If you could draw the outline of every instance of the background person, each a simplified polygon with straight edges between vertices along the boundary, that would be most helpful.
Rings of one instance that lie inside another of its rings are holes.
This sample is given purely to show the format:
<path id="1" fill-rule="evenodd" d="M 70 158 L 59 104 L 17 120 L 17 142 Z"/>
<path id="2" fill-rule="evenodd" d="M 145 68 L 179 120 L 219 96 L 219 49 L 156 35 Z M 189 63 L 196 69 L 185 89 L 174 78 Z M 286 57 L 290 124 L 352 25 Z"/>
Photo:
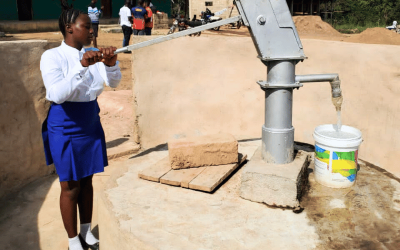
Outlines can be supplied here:
<path id="1" fill-rule="evenodd" d="M 144 2 L 144 6 L 146 10 L 147 13 L 145 17 L 145 34 L 147 35 L 151 35 L 152 30 L 153 26 L 153 14 L 152 10 L 150 6 L 150 0 L 145 0 Z"/>
<path id="2" fill-rule="evenodd" d="M 97 41 L 99 25 L 99 17 L 102 12 L 101 10 L 98 10 L 96 6 L 97 0 L 92 0 L 91 3 L 88 8 L 88 14 L 91 20 L 94 33 L 93 46 L 97 48 Z M 100 8 L 102 9 L 105 7 L 103 6 Z"/>
<path id="3" fill-rule="evenodd" d="M 122 28 L 124 36 L 123 44 L 123 48 L 124 47 L 129 45 L 130 37 L 132 34 L 132 18 L 130 6 L 130 0 L 126 0 L 125 3 L 125 5 L 121 8 L 119 13 L 120 19 L 120 24 Z M 124 53 L 127 53 L 132 52 L 130 51 L 126 52 Z"/>
<path id="4" fill-rule="evenodd" d="M 147 13 L 146 9 L 144 7 L 144 0 L 138 0 L 138 4 L 137 6 L 132 8 L 133 22 L 133 34 L 136 35 L 145 35 L 145 16 Z"/>
<path id="5" fill-rule="evenodd" d="M 89 16 L 69 6 L 66 0 L 60 0 L 63 10 L 59 20 L 59 26 L 64 38 L 62 44 L 58 47 L 45 51 L 41 57 L 40 68 L 46 91 L 46 99 L 52 102 L 48 115 L 42 126 L 42 133 L 47 165 L 54 163 L 61 184 L 60 207 L 63 223 L 68 235 L 70 250 L 83 250 L 83 246 L 87 246 L 91 249 L 99 249 L 99 242 L 93 235 L 91 231 L 91 225 L 93 205 L 93 189 L 92 182 L 93 174 L 105 171 L 104 167 L 108 165 L 105 139 L 99 115 L 100 110 L 96 99 L 102 92 L 105 84 L 111 87 L 117 87 L 121 79 L 121 73 L 114 47 L 102 48 L 98 51 L 89 50 L 86 52 L 83 46 L 90 46 L 94 34 Z M 77 224 L 77 207 L 79 207 L 80 231 L 78 237 Z"/>

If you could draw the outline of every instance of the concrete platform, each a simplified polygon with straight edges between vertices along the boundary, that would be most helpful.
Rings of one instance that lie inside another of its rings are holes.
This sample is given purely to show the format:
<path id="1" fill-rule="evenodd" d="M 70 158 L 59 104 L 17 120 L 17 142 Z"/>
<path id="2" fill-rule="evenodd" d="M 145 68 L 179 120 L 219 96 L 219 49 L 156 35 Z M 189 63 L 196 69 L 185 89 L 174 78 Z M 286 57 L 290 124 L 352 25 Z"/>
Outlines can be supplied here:
<path id="1" fill-rule="evenodd" d="M 265 203 L 266 204 L 272 206 L 295 208 L 299 207 L 301 198 L 304 194 L 307 188 L 308 180 L 308 172 L 307 170 L 311 160 L 312 153 L 308 153 L 304 151 L 297 151 L 294 161 L 292 163 L 279 165 L 275 164 L 270 164 L 262 160 L 261 147 L 259 147 L 252 159 L 245 167 L 243 171 L 241 181 L 240 196 L 245 199 L 255 202 Z"/>
<path id="2" fill-rule="evenodd" d="M 350 189 L 334 190 L 322 186 L 315 182 L 312 171 L 313 163 L 309 167 L 310 193 L 303 198 L 301 205 L 306 208 L 302 213 L 296 214 L 291 210 L 271 208 L 263 204 L 247 201 L 239 197 L 240 181 L 243 169 L 237 172 L 213 194 L 198 192 L 139 179 L 137 175 L 139 171 L 153 164 L 167 156 L 168 152 L 166 148 L 157 148 L 140 153 L 119 164 L 116 171 L 110 178 L 99 200 L 98 208 L 99 232 L 102 249 L 231 249 L 400 249 L 400 204 L 395 200 L 400 200 L 400 180 L 395 177 L 361 161 L 361 168 L 356 185 Z M 239 142 L 241 152 L 247 151 L 250 158 L 260 145 L 260 140 Z"/>
<path id="3" fill-rule="evenodd" d="M 400 249 L 400 179 L 388 172 L 360 160 L 361 169 L 358 173 L 356 184 L 351 188 L 340 190 L 327 188 L 315 182 L 313 172 L 313 162 L 309 168 L 310 190 L 300 203 L 306 209 L 300 214 L 294 214 L 291 210 L 274 209 L 262 204 L 250 202 L 238 197 L 241 169 L 215 193 L 208 194 L 135 179 L 138 170 L 166 156 L 166 148 L 158 147 L 141 152 L 128 158 L 112 160 L 104 173 L 95 175 L 94 181 L 95 193 L 95 201 L 92 227 L 96 236 L 99 231 L 102 249 L 184 249 L 259 249 L 279 250 L 286 249 L 384 249 L 395 250 Z M 58 204 L 60 188 L 56 174 L 27 185 L 21 192 L 0 202 L 0 245 L 5 250 L 24 249 L 43 250 L 68 249 L 67 236 L 63 227 Z M 250 153 L 258 148 L 260 141 L 243 141 L 238 145 Z M 99 192 L 104 186 L 105 192 Z"/>
<path id="4" fill-rule="evenodd" d="M 270 249 L 313 249 L 316 245 L 318 238 L 314 228 L 308 225 L 306 214 L 296 215 L 291 210 L 284 211 L 276 209 L 269 209 L 264 205 L 241 199 L 238 194 L 240 183 L 240 170 L 235 174 L 213 194 L 204 193 L 142 180 L 137 177 L 139 171 L 153 164 L 167 156 L 169 151 L 156 151 L 140 157 L 131 158 L 118 168 L 120 172 L 111 177 L 99 203 L 99 229 L 102 249 L 175 249 L 265 249 L 268 245 Z M 260 140 L 251 142 L 243 142 L 239 144 L 239 151 L 252 156 L 260 144 Z M 289 241 L 293 236 L 297 241 Z"/>

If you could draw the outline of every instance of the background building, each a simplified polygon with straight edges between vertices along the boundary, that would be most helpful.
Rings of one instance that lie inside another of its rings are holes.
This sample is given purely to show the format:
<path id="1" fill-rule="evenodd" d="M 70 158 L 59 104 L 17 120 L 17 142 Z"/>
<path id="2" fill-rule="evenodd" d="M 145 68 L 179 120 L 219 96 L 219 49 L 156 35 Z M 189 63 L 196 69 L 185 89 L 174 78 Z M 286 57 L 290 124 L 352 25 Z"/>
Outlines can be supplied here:
<path id="1" fill-rule="evenodd" d="M 61 12 L 60 0 L 1 0 L 0 7 L 0 20 L 41 20 L 58 19 Z M 119 18 L 119 10 L 124 4 L 125 0 L 98 0 L 97 7 L 104 6 L 103 18 Z M 171 0 L 152 0 L 152 3 L 156 6 L 159 11 L 167 13 L 169 17 L 171 13 Z M 76 1 L 69 0 L 69 4 L 73 2 L 75 8 L 79 9 L 87 13 L 88 6 L 92 0 L 74 0 Z M 136 5 L 136 0 L 132 0 L 132 4 Z"/>

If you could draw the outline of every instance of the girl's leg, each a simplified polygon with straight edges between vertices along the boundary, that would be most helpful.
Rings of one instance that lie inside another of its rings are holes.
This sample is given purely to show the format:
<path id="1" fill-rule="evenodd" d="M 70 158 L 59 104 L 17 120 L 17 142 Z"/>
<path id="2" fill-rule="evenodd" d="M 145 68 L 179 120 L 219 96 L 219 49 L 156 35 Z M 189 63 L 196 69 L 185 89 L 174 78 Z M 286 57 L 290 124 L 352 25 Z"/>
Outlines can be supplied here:
<path id="1" fill-rule="evenodd" d="M 80 181 L 65 181 L 60 183 L 61 187 L 60 204 L 60 208 L 64 226 L 67 232 L 69 238 L 73 238 L 77 236 L 77 207 L 78 199 L 80 191 Z"/>
<path id="2" fill-rule="evenodd" d="M 80 217 L 80 223 L 83 224 L 91 223 L 92 218 L 93 202 L 93 188 L 92 181 L 93 175 L 84 178 L 80 180 L 80 184 L 81 190 L 78 197 L 78 202 Z"/>
<path id="3" fill-rule="evenodd" d="M 93 249 L 97 249 L 95 245 L 99 242 L 97 238 L 95 238 L 91 231 L 91 225 L 93 206 L 93 189 L 92 180 L 93 176 L 89 176 L 81 179 L 81 191 L 78 198 L 78 204 L 80 216 L 80 234 L 84 241 L 89 245 L 93 245 Z"/>

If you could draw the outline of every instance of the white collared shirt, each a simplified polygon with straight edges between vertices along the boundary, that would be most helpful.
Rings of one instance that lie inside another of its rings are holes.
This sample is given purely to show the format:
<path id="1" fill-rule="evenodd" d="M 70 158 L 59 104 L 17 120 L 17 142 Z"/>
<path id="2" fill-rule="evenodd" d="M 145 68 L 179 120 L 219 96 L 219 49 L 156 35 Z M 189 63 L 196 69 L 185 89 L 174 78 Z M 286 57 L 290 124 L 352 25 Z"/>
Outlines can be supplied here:
<path id="1" fill-rule="evenodd" d="M 46 99 L 55 103 L 60 104 L 66 101 L 73 102 L 87 102 L 95 100 L 102 92 L 104 88 L 104 83 L 113 88 L 117 87 L 121 79 L 121 73 L 118 60 L 115 66 L 110 67 L 106 66 L 101 62 L 95 64 L 88 67 L 83 67 L 80 62 L 85 51 L 83 47 L 81 51 L 69 46 L 63 41 L 61 46 L 45 51 L 41 57 L 40 68 L 46 91 Z"/>
<path id="2" fill-rule="evenodd" d="M 120 24 L 121 26 L 125 25 L 126 26 L 131 27 L 132 25 L 129 20 L 129 17 L 131 17 L 131 11 L 128 7 L 124 6 L 120 9 L 119 16 L 120 14 Z"/>

